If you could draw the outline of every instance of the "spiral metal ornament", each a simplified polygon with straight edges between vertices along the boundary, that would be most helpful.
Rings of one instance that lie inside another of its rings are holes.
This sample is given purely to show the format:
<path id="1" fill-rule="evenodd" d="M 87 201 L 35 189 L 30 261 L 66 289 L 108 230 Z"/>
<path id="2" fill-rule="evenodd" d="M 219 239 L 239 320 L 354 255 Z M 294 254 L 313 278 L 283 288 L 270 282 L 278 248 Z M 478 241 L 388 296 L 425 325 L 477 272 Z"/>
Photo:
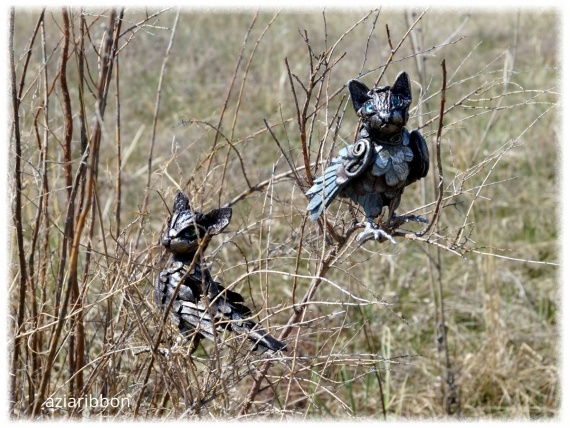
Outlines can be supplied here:
<path id="1" fill-rule="evenodd" d="M 357 176 L 369 165 L 372 160 L 372 157 L 374 153 L 373 143 L 368 139 L 359 139 L 353 146 L 350 153 L 353 158 L 348 161 L 345 167 L 347 177 L 353 177 Z"/>

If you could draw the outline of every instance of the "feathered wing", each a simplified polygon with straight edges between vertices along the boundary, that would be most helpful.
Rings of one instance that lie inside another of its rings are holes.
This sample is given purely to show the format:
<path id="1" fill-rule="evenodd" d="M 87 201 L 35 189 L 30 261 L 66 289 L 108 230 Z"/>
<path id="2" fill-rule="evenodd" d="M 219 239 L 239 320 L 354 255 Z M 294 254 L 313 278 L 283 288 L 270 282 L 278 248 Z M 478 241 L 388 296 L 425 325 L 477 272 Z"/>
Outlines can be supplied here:
<path id="1" fill-rule="evenodd" d="M 421 134 L 415 130 L 410 133 L 409 146 L 413 153 L 413 158 L 409 163 L 409 171 L 408 178 L 406 182 L 406 186 L 426 176 L 429 170 L 429 151 L 425 140 Z"/>
<path id="2" fill-rule="evenodd" d="M 309 217 L 311 221 L 316 221 L 323 211 L 331 202 L 341 189 L 341 186 L 336 182 L 337 176 L 337 169 L 342 166 L 342 157 L 337 157 L 332 161 L 330 166 L 325 171 L 323 175 L 314 180 L 313 186 L 305 194 L 311 199 L 306 209 L 310 213 Z"/>
<path id="3" fill-rule="evenodd" d="M 255 348 L 259 347 L 262 352 L 269 350 L 274 351 L 287 350 L 285 343 L 281 342 L 273 337 L 268 333 L 264 331 L 262 327 L 248 318 L 251 317 L 251 311 L 244 305 L 237 303 L 229 303 L 232 309 L 231 314 L 231 318 L 228 322 L 230 328 L 234 333 L 246 335 L 251 342 L 253 343 Z"/>
<path id="4" fill-rule="evenodd" d="M 174 299 L 169 314 L 169 318 L 179 329 L 183 336 L 190 336 L 193 332 L 198 332 L 201 337 L 214 338 L 214 334 L 211 316 L 207 313 L 205 308 L 201 301 L 201 283 L 187 279 L 180 285 L 178 293 Z M 173 295 L 179 282 L 181 281 L 185 273 L 184 265 L 179 262 L 175 262 L 170 266 L 164 270 L 157 276 L 154 286 L 154 295 L 155 303 L 163 310 L 165 310 Z"/>
<path id="5" fill-rule="evenodd" d="M 354 144 L 346 147 L 340 150 L 339 156 L 333 159 L 330 166 L 325 170 L 323 175 L 314 180 L 313 186 L 305 193 L 310 199 L 307 209 L 311 221 L 315 221 L 330 204 L 336 195 L 350 182 L 361 175 L 366 169 L 370 165 L 375 161 L 377 154 L 373 143 L 366 139 L 361 139 Z"/>
<path id="6" fill-rule="evenodd" d="M 218 283 L 207 278 L 211 309 L 205 306 L 202 297 L 201 273 L 195 271 L 196 275 L 188 275 L 180 287 L 171 307 L 169 317 L 179 329 L 183 335 L 189 337 L 193 334 L 213 340 L 215 339 L 214 328 L 220 333 L 227 329 L 235 333 L 247 335 L 248 339 L 253 343 L 255 348 L 260 347 L 263 352 L 267 350 L 275 351 L 286 350 L 286 345 L 277 340 L 267 333 L 251 319 L 251 311 L 243 304 L 244 298 L 238 293 L 226 289 Z M 184 264 L 174 262 L 171 267 L 161 272 L 155 282 L 154 298 L 157 304 L 164 310 L 172 297 L 177 285 L 183 277 L 186 271 Z"/>

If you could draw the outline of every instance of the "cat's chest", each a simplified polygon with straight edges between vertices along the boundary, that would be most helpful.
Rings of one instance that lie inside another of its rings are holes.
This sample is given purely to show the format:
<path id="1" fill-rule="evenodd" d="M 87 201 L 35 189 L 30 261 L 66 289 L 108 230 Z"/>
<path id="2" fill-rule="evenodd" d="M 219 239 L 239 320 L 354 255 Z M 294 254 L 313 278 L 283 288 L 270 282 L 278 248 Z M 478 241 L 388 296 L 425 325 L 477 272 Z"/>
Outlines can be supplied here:
<path id="1" fill-rule="evenodd" d="M 372 140 L 374 144 L 375 155 L 371 166 L 368 170 L 369 174 L 375 177 L 385 176 L 387 185 L 394 186 L 401 182 L 405 182 L 409 173 L 409 168 L 408 164 L 413 160 L 413 152 L 409 146 L 410 140 L 409 133 L 404 127 L 401 132 L 392 136 L 389 140 L 385 141 Z"/>

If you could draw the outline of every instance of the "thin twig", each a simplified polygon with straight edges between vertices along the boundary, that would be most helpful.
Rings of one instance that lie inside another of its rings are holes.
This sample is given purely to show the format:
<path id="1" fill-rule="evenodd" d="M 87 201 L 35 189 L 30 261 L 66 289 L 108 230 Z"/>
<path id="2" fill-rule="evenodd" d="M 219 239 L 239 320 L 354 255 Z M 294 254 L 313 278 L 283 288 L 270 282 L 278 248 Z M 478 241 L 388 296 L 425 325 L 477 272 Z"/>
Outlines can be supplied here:
<path id="1" fill-rule="evenodd" d="M 180 14 L 180 7 L 177 11 L 172 28 L 170 39 L 163 58 L 156 95 L 150 143 L 149 144 L 149 154 L 147 160 L 147 179 L 144 197 L 141 210 L 144 214 L 146 210 L 148 203 L 152 173 L 153 154 L 156 135 L 156 128 L 158 120 L 158 116 L 160 105 L 163 81 L 170 53 L 172 48 Z M 135 242 L 137 246 L 142 235 L 142 218 L 141 220 L 141 226 Z"/>
<path id="2" fill-rule="evenodd" d="M 247 176 L 241 156 L 231 142 L 234 138 L 234 134 L 241 105 L 248 73 L 254 57 L 260 42 L 279 14 L 278 11 L 264 29 L 254 45 L 245 68 L 236 103 L 234 116 L 231 128 L 231 132 L 228 140 L 229 147 L 227 151 L 226 156 L 222 170 L 222 176 L 220 180 L 218 195 L 218 205 L 221 205 L 221 201 L 223 190 L 223 184 L 225 179 L 229 157 L 230 149 L 235 150 L 238 155 L 241 164 L 243 176 L 249 188 L 251 185 Z"/>
<path id="3" fill-rule="evenodd" d="M 245 35 L 242 45 L 240 53 L 238 57 L 225 99 L 221 111 L 217 126 L 214 128 L 217 130 L 221 130 L 223 119 L 228 106 L 229 101 L 237 76 L 238 72 L 250 34 L 258 18 L 259 11 L 257 11 Z M 220 133 L 216 132 L 208 160 L 208 162 L 205 173 L 206 177 L 211 169 L 211 164 L 213 160 Z M 203 192 L 200 192 L 200 201 L 199 205 L 201 206 L 203 201 Z"/>
<path id="4" fill-rule="evenodd" d="M 97 171 L 98 156 L 101 137 L 101 121 L 104 114 L 105 100 L 105 89 L 113 63 L 111 52 L 113 44 L 113 36 L 111 30 L 114 26 L 115 12 L 113 9 L 110 14 L 105 37 L 101 52 L 102 60 L 97 89 L 97 118 L 91 139 L 92 147 L 89 172 L 87 176 L 86 189 L 87 200 L 80 213 L 75 224 L 75 233 L 71 244 L 68 264 L 66 270 L 65 283 L 66 287 L 64 296 L 58 309 L 56 305 L 57 322 L 52 333 L 43 374 L 32 412 L 33 416 L 38 415 L 44 402 L 48 382 L 55 359 L 59 341 L 68 310 L 68 304 L 72 289 L 77 278 L 77 268 L 82 232 L 86 222 L 87 216 L 91 211 L 94 183 L 97 179 L 96 175 Z M 66 223 L 66 236 L 68 236 L 72 220 L 69 214 L 75 198 L 74 193 L 78 189 L 79 175 L 76 175 L 68 207 Z M 61 272 L 61 280 L 63 285 L 64 277 Z M 65 248 L 65 244 L 61 246 Z"/>
<path id="5" fill-rule="evenodd" d="M 302 111 L 299 105 L 299 101 L 297 97 L 293 80 L 293 75 L 286 57 L 284 60 L 286 66 L 292 93 L 296 110 L 297 123 L 299 130 L 300 139 L 305 169 L 305 174 L 309 185 L 312 185 L 312 176 L 309 168 L 308 170 L 309 158 L 306 137 L 306 133 L 305 129 L 306 123 L 302 117 Z M 303 88 L 306 94 L 307 100 L 310 98 L 310 89 Z M 277 139 L 274 136 L 274 138 L 277 143 Z M 286 157 L 287 161 L 289 162 L 288 158 Z M 293 167 L 291 167 L 292 171 Z"/>
<path id="6" fill-rule="evenodd" d="M 441 138 L 442 134 L 445 103 L 446 84 L 447 80 L 446 77 L 447 73 L 446 72 L 445 59 L 441 61 L 442 73 L 442 84 L 440 105 L 438 126 L 436 138 L 436 164 L 438 169 L 439 181 L 437 186 L 438 190 L 438 195 L 436 204 L 434 209 L 434 213 L 429 223 L 417 236 L 422 236 L 429 231 L 436 223 L 440 213 L 442 200 L 443 200 L 443 169 L 441 159 Z"/>
<path id="7" fill-rule="evenodd" d="M 20 103 L 17 96 L 16 83 L 16 74 L 14 56 L 14 20 L 15 10 L 12 6 L 10 13 L 9 42 L 12 104 L 12 114 L 14 150 L 14 178 L 15 184 L 14 207 L 14 223 L 16 231 L 16 241 L 20 272 L 19 279 L 19 287 L 18 308 L 16 314 L 16 322 L 13 330 L 15 336 L 19 333 L 24 321 L 25 302 L 26 296 L 27 274 L 25 259 L 22 214 L 22 178 L 21 161 L 22 153 L 21 149 L 20 118 L 19 111 Z M 13 414 L 16 401 L 16 389 L 17 385 L 16 376 L 16 370 L 20 355 L 20 341 L 16 338 L 14 341 L 12 358 L 10 372 L 11 379 L 10 386 L 10 414 Z"/>
<path id="8" fill-rule="evenodd" d="M 424 10 L 412 25 L 408 29 L 401 39 L 396 47 L 392 49 L 388 58 L 386 62 L 382 68 L 382 70 L 380 74 L 376 80 L 374 86 L 378 86 L 378 85 L 386 70 L 389 65 L 392 61 L 394 56 L 408 36 L 417 24 L 423 17 L 427 12 L 430 8 Z M 389 36 L 389 31 L 388 34 Z"/>

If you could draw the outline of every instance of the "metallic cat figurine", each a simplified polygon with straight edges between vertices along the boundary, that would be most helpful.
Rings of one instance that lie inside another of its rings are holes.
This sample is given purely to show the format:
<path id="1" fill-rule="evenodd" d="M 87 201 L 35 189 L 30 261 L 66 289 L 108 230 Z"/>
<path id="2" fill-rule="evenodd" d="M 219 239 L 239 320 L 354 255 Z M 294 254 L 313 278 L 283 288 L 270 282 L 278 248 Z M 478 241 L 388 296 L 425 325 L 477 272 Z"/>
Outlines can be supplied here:
<path id="1" fill-rule="evenodd" d="M 408 110 L 412 100 L 410 81 L 407 73 L 402 71 L 398 75 L 393 85 L 369 89 L 362 83 L 356 80 L 349 81 L 348 87 L 356 114 L 363 119 L 355 143 L 340 150 L 339 154 L 325 170 L 323 175 L 314 180 L 314 184 L 305 194 L 311 198 L 306 210 L 310 213 L 309 219 L 315 221 L 336 196 L 351 199 L 363 208 L 368 220 L 364 231 L 358 235 L 358 240 L 386 238 L 395 243 L 391 235 L 374 224 L 373 220 L 381 214 L 383 207 L 388 207 L 388 219 L 396 220 L 401 218 L 395 216 L 404 188 L 427 175 L 429 168 L 429 153 L 425 140 L 418 131 L 409 132 L 405 127 L 408 120 Z M 426 222 L 424 218 L 409 216 L 401 219 L 408 220 Z"/>
<path id="2" fill-rule="evenodd" d="M 226 289 L 219 283 L 213 280 L 208 268 L 202 263 L 200 255 L 196 256 L 198 250 L 204 251 L 213 235 L 220 233 L 230 223 L 232 212 L 231 208 L 215 209 L 205 214 L 192 210 L 185 192 L 179 191 L 176 196 L 171 217 L 161 239 L 162 245 L 172 253 L 167 265 L 156 278 L 154 284 L 154 300 L 161 310 L 165 310 L 174 293 L 178 283 L 182 281 L 169 313 L 169 318 L 186 338 L 191 341 L 191 352 L 194 352 L 202 338 L 215 339 L 214 328 L 219 335 L 227 330 L 237 334 L 244 334 L 252 344 L 254 349 L 264 352 L 286 350 L 286 345 L 271 336 L 252 320 L 252 311 L 243 304 L 244 300 L 239 293 Z M 192 263 L 195 256 L 199 258 L 191 269 Z"/>

